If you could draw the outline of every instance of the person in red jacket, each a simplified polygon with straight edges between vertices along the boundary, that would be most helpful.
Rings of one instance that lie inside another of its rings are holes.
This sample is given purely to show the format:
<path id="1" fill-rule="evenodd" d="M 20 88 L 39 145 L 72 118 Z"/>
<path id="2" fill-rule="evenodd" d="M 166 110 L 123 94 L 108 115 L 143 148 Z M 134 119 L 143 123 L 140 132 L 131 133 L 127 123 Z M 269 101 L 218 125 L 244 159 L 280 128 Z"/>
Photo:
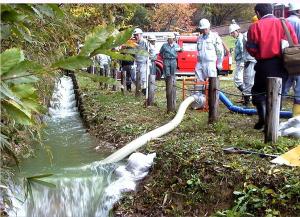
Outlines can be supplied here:
<path id="1" fill-rule="evenodd" d="M 263 129 L 265 125 L 266 109 L 266 101 L 267 81 L 267 77 L 278 77 L 282 78 L 282 84 L 284 85 L 288 75 L 283 65 L 283 60 L 282 56 L 281 43 L 282 39 L 287 39 L 283 28 L 280 19 L 276 18 L 272 13 L 272 4 L 256 4 L 254 10 L 259 19 L 259 21 L 251 25 L 248 32 L 248 40 L 246 44 L 246 49 L 257 61 L 255 68 L 256 73 L 252 90 L 253 97 L 252 98 L 253 105 L 256 106 L 259 119 L 253 128 L 259 130 Z M 299 44 L 294 30 L 288 22 L 287 23 L 288 28 L 295 44 Z"/>

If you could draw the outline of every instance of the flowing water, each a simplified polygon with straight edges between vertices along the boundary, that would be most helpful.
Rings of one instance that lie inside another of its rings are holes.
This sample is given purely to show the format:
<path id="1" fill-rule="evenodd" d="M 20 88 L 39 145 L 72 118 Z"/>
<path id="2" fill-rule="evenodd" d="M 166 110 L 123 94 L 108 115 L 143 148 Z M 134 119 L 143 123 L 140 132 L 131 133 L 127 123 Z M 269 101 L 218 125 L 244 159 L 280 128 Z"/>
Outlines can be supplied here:
<path id="1" fill-rule="evenodd" d="M 109 215 L 109 211 L 113 205 L 120 197 L 121 190 L 114 187 L 116 181 L 120 181 L 113 172 L 117 165 L 111 165 L 103 166 L 92 162 L 97 162 L 109 154 L 106 150 L 102 150 L 100 155 L 92 148 L 96 146 L 94 139 L 87 133 L 77 110 L 72 80 L 70 77 L 64 76 L 56 82 L 49 110 L 49 116 L 44 117 L 47 125 L 43 133 L 43 137 L 44 147 L 37 148 L 36 157 L 27 159 L 21 163 L 19 178 L 34 176 L 42 174 L 54 174 L 41 180 L 55 184 L 56 188 L 52 188 L 39 184 L 33 184 L 33 199 L 24 200 L 24 191 L 22 187 L 16 185 L 16 190 L 19 191 L 17 198 L 22 201 L 14 200 L 13 202 L 16 208 L 11 214 L 11 216 L 26 217 L 100 217 Z M 133 190 L 136 184 L 133 184 L 129 189 Z"/>

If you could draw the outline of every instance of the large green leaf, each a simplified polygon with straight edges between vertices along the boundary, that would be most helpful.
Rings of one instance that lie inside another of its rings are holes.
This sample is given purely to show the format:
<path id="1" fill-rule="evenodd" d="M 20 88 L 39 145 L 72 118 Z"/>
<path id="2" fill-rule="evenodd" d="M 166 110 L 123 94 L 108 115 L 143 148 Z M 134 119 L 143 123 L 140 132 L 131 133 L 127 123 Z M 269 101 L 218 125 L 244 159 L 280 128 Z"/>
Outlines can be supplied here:
<path id="1" fill-rule="evenodd" d="M 39 78 L 33 75 L 28 75 L 28 72 L 27 74 L 21 77 L 19 77 L 11 78 L 11 77 L 6 80 L 5 79 L 5 83 L 10 84 L 23 84 L 36 83 L 39 79 Z"/>
<path id="2" fill-rule="evenodd" d="M 136 55 L 136 54 L 144 56 L 149 56 L 149 54 L 146 50 L 138 49 L 124 49 L 120 50 L 120 53 L 125 54 L 132 54 Z"/>
<path id="3" fill-rule="evenodd" d="M 11 89 L 16 96 L 21 99 L 22 105 L 27 111 L 33 112 L 40 113 L 44 111 L 44 107 L 40 104 L 38 100 L 39 100 L 36 90 L 32 85 L 28 84 L 23 84 L 19 85 L 14 85 Z"/>
<path id="4" fill-rule="evenodd" d="M 131 55 L 126 55 L 119 53 L 121 52 L 113 51 L 103 51 L 103 54 L 105 54 L 109 56 L 113 59 L 119 60 L 134 61 L 134 57 Z"/>
<path id="5" fill-rule="evenodd" d="M 8 10 L 1 12 L 1 21 L 4 22 L 8 22 L 12 23 L 24 21 L 24 20 L 27 16 L 23 14 L 19 14 L 16 10 L 12 9 L 13 10 Z"/>
<path id="6" fill-rule="evenodd" d="M 84 68 L 89 66 L 92 65 L 92 61 L 90 58 L 82 56 L 73 56 L 66 59 L 60 60 L 56 62 L 51 66 L 54 68 L 58 68 L 70 70 L 74 70 Z"/>
<path id="7" fill-rule="evenodd" d="M 22 103 L 20 100 L 7 85 L 3 82 L 1 82 L 0 85 L 0 97 L 1 101 L 3 99 L 10 99 L 14 101 L 19 104 L 23 104 Z"/>
<path id="8" fill-rule="evenodd" d="M 29 84 L 20 84 L 18 85 L 14 85 L 11 89 L 15 95 L 16 94 L 20 99 L 31 98 L 38 99 L 38 97 L 36 93 L 36 89 L 33 85 Z"/>
<path id="9" fill-rule="evenodd" d="M 52 183 L 41 180 L 40 179 L 40 178 L 44 178 L 54 175 L 52 174 L 41 174 L 43 175 L 39 175 L 28 177 L 26 178 L 28 182 L 30 185 L 34 183 L 37 183 L 47 187 L 54 188 L 56 187 L 56 185 Z"/>
<path id="10" fill-rule="evenodd" d="M 2 100 L 1 103 L 2 111 L 10 117 L 10 118 L 18 123 L 25 125 L 32 125 L 34 121 L 33 122 L 32 117 L 29 111 L 28 111 L 12 100 Z"/>
<path id="11" fill-rule="evenodd" d="M 87 56 L 91 54 L 94 50 L 102 45 L 110 35 L 113 30 L 113 27 L 107 26 L 109 27 L 99 26 L 101 27 L 96 27 L 93 31 L 93 32 L 86 36 L 84 44 L 80 52 L 80 55 L 85 56 Z"/>
<path id="12" fill-rule="evenodd" d="M 26 99 L 22 100 L 23 105 L 26 109 L 37 113 L 41 113 L 46 112 L 45 106 L 44 108 L 38 101 L 37 101 L 33 99 L 29 98 L 30 99 Z"/>
<path id="13" fill-rule="evenodd" d="M 1 76 L 9 71 L 12 67 L 16 65 L 20 62 L 24 60 L 24 56 L 23 51 L 22 51 L 18 48 L 11 48 L 13 49 L 8 49 L 4 51 L 4 52 L 0 54 L 0 74 Z"/>
<path id="14" fill-rule="evenodd" d="M 111 37 L 108 37 L 106 41 L 98 48 L 92 52 L 91 56 L 93 56 L 100 53 L 104 50 L 108 50 L 112 48 L 112 44 L 113 44 L 115 39 L 114 36 L 109 36 Z"/>
<path id="15" fill-rule="evenodd" d="M 51 7 L 50 8 L 48 4 L 39 4 L 35 6 L 39 11 L 40 13 L 44 15 L 52 18 L 54 17 L 54 13 Z"/>
<path id="16" fill-rule="evenodd" d="M 16 4 L 15 6 L 16 8 L 20 8 L 24 13 L 32 15 L 35 15 L 35 13 L 31 5 L 27 4 Z"/>
<path id="17" fill-rule="evenodd" d="M 49 177 L 53 175 L 52 173 L 48 173 L 50 174 L 45 174 L 37 175 L 25 178 L 28 180 L 35 179 L 36 179 Z"/>
<path id="18" fill-rule="evenodd" d="M 11 6 L 8 4 L 1 4 L 0 11 L 1 9 L 1 14 L 6 11 L 10 11 L 13 10 Z"/>
<path id="19" fill-rule="evenodd" d="M 80 72 L 78 73 L 85 77 L 87 77 L 94 81 L 95 82 L 102 82 L 108 84 L 117 84 L 118 82 L 114 79 L 110 77 L 101 76 L 93 74 L 87 73 L 80 73 Z"/>
<path id="20" fill-rule="evenodd" d="M 61 18 L 64 16 L 64 12 L 61 10 L 57 4 L 47 4 L 47 6 L 51 8 L 56 15 Z"/>
<path id="21" fill-rule="evenodd" d="M 115 36 L 114 35 L 115 40 L 113 44 L 112 45 L 113 47 L 117 47 L 126 43 L 132 36 L 133 30 L 135 29 L 131 28 L 129 28 L 125 30 L 120 32 Z"/>
<path id="22" fill-rule="evenodd" d="M 14 78 L 18 79 L 18 77 L 23 76 L 29 75 L 32 73 L 40 73 L 44 71 L 44 70 L 43 66 L 35 62 L 25 60 L 13 66 L 10 70 L 3 74 L 2 75 L 1 79 L 4 80 L 10 79 L 14 79 Z"/>
<path id="23" fill-rule="evenodd" d="M 118 47 L 124 44 L 131 38 L 133 31 L 133 29 L 131 28 L 127 28 L 129 29 L 124 30 L 121 32 L 116 32 L 116 34 L 111 35 L 103 44 L 92 53 L 92 56 L 96 54 L 101 53 L 102 50 L 110 50 L 110 49 Z"/>

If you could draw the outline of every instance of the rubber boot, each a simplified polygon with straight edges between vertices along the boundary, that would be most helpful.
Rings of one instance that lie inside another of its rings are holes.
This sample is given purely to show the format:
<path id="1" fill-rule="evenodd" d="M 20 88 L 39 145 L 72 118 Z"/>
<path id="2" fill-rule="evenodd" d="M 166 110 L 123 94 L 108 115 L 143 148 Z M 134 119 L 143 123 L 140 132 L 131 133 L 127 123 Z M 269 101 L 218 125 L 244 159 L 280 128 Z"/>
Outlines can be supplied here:
<path id="1" fill-rule="evenodd" d="M 131 84 L 128 84 L 126 85 L 127 91 L 131 92 Z"/>
<path id="2" fill-rule="evenodd" d="M 264 129 L 266 116 L 266 103 L 265 101 L 261 101 L 256 104 L 257 111 L 259 119 L 257 123 L 254 125 L 254 129 L 260 130 Z"/>
<path id="3" fill-rule="evenodd" d="M 247 95 L 243 95 L 243 98 L 244 100 L 243 104 L 245 107 L 249 107 L 250 101 L 250 96 Z"/>
<path id="4" fill-rule="evenodd" d="M 237 87 L 242 93 L 244 91 L 244 87 L 245 86 L 241 85 Z"/>
<path id="5" fill-rule="evenodd" d="M 294 104 L 293 107 L 293 117 L 299 116 L 300 114 L 300 104 Z"/>

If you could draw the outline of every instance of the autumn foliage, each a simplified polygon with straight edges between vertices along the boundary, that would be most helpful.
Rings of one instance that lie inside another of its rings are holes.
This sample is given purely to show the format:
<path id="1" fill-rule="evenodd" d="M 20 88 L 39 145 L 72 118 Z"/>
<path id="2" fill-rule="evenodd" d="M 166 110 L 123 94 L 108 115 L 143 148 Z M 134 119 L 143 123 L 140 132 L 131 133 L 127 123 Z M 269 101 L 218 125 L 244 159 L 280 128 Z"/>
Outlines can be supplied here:
<path id="1" fill-rule="evenodd" d="M 153 14 L 151 18 L 151 29 L 154 31 L 190 31 L 196 27 L 192 27 L 192 21 L 191 19 L 193 15 L 197 8 L 193 8 L 191 4 L 158 4 L 155 8 Z"/>

